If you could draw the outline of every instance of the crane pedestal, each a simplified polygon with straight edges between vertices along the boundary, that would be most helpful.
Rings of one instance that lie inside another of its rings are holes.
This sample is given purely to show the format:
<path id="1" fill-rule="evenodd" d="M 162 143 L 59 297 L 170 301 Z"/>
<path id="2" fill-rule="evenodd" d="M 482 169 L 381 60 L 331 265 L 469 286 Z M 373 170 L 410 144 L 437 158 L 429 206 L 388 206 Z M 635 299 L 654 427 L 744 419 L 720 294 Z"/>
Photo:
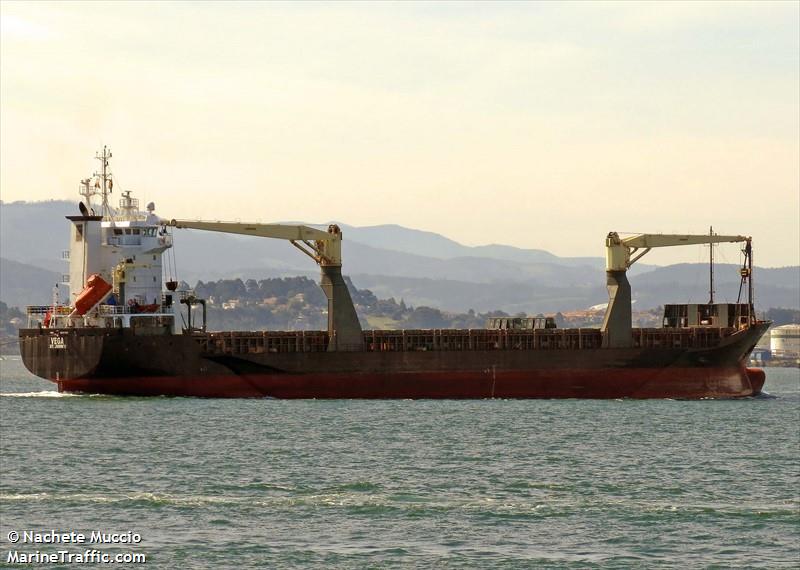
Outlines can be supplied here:
<path id="1" fill-rule="evenodd" d="M 364 347 L 363 333 L 350 295 L 341 273 L 341 266 L 331 266 L 321 265 L 321 280 L 320 285 L 328 300 L 328 328 L 330 339 L 328 347 L 328 351 L 361 351 Z"/>
<path id="2" fill-rule="evenodd" d="M 603 334 L 603 348 L 625 348 L 633 346 L 632 326 L 631 291 L 630 283 L 627 279 L 625 270 L 620 271 L 606 270 L 609 301 L 601 330 Z"/>

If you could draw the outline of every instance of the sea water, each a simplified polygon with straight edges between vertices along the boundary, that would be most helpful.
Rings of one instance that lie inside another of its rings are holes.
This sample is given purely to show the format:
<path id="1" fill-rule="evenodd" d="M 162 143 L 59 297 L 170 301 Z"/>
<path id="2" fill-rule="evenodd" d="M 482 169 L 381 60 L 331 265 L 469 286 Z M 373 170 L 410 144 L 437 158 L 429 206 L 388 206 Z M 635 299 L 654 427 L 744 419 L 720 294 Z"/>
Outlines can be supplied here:
<path id="1" fill-rule="evenodd" d="M 118 397 L 56 394 L 52 385 L 28 374 L 18 359 L 5 358 L 0 370 L 0 565 L 21 554 L 94 551 L 109 555 L 142 554 L 151 568 L 290 567 L 590 568 L 595 567 L 798 567 L 800 563 L 800 372 L 796 369 L 767 369 L 766 395 L 750 399 L 687 401 L 659 400 L 296 401 Z M 82 533 L 84 542 L 34 542 L 46 533 Z M 139 542 L 89 541 L 92 532 L 137 538 Z"/>

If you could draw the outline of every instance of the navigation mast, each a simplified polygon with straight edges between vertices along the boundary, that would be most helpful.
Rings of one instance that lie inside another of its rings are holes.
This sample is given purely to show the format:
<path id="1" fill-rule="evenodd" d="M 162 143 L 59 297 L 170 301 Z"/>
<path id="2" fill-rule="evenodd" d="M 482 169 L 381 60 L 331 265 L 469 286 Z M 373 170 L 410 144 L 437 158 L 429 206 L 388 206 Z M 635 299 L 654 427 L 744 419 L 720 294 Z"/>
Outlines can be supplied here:
<path id="1" fill-rule="evenodd" d="M 709 277 L 709 305 L 714 304 L 714 254 L 713 256 L 714 248 L 714 243 L 709 243 L 710 256 Z M 713 236 L 713 226 L 710 226 L 709 231 L 709 236 Z"/>
<path id="2" fill-rule="evenodd" d="M 113 216 L 113 212 L 108 202 L 108 196 L 113 190 L 113 179 L 108 167 L 109 160 L 112 156 L 111 152 L 105 145 L 101 154 L 97 152 L 95 158 L 101 162 L 101 173 L 94 172 L 94 176 L 99 178 L 95 184 L 95 188 L 99 188 L 102 198 L 102 214 L 105 218 Z"/>

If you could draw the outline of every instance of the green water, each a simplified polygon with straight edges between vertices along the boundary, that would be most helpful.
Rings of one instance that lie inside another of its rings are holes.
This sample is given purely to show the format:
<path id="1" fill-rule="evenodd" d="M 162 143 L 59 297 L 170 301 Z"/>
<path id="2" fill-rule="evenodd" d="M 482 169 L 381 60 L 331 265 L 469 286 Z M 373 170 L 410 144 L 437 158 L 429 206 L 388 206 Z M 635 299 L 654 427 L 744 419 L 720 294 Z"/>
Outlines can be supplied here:
<path id="1" fill-rule="evenodd" d="M 3 564 L 11 552 L 85 551 L 87 545 L 10 544 L 9 531 L 137 532 L 142 538 L 137 545 L 89 545 L 107 553 L 145 553 L 148 568 L 305 567 L 578 568 L 607 567 L 798 567 L 800 563 L 800 375 L 796 369 L 768 369 L 765 389 L 772 395 L 736 401 L 596 401 L 574 400 L 510 401 L 345 401 L 216 400 L 57 395 L 50 384 L 28 375 L 18 360 L 0 363 L 0 555 Z"/>

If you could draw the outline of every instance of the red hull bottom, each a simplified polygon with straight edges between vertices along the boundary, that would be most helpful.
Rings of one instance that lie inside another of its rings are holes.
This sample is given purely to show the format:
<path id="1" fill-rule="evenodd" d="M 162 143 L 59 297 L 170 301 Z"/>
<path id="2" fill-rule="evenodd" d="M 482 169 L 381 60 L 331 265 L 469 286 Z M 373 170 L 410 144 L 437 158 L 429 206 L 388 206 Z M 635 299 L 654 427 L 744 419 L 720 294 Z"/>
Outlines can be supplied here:
<path id="1" fill-rule="evenodd" d="M 58 381 L 59 391 L 110 394 L 117 395 L 305 399 L 473 399 L 496 398 L 585 398 L 602 399 L 625 398 L 678 398 L 682 399 L 747 397 L 760 394 L 766 376 L 762 370 L 742 367 L 705 368 L 548 369 L 517 371 L 487 371 L 340 374 L 314 373 L 297 375 L 285 374 L 162 376 L 115 378 L 83 378 Z"/>

